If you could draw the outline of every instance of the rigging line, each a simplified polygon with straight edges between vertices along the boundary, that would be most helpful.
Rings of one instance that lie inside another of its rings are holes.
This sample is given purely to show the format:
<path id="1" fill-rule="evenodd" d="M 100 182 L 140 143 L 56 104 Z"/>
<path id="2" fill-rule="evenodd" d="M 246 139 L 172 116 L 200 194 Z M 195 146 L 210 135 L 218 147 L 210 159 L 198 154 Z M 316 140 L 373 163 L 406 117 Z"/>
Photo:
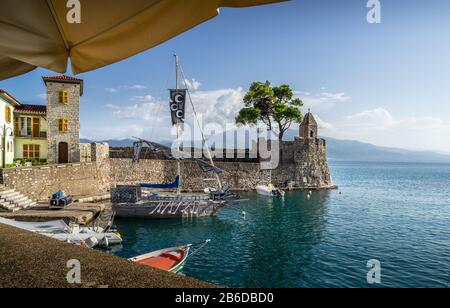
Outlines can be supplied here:
<path id="1" fill-rule="evenodd" d="M 182 76 L 183 82 L 187 90 L 189 100 L 193 109 L 193 112 L 195 116 L 196 121 L 201 133 L 203 141 L 207 151 L 211 165 L 215 168 L 216 168 L 206 139 L 198 117 L 198 115 L 191 96 L 190 90 L 187 84 L 187 80 L 183 69 L 181 64 L 179 65 Z M 220 178 L 216 172 L 214 172 L 215 175 L 218 182 L 219 188 L 221 191 L 223 188 L 223 186 L 220 180 Z"/>

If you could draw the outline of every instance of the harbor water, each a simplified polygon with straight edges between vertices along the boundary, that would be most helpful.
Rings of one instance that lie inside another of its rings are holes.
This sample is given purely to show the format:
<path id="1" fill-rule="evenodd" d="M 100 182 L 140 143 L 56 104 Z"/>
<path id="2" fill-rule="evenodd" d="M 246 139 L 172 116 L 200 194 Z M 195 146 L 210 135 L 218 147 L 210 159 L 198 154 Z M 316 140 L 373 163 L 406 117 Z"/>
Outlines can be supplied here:
<path id="1" fill-rule="evenodd" d="M 331 163 L 333 178 L 339 189 L 330 191 L 303 191 L 287 192 L 284 200 L 267 198 L 253 193 L 241 194 L 245 201 L 233 207 L 225 209 L 216 217 L 179 220 L 116 220 L 124 239 L 124 246 L 113 251 L 115 255 L 127 258 L 164 248 L 211 239 L 211 243 L 191 259 L 183 272 L 189 276 L 227 287 L 449 287 L 450 271 L 450 165 L 439 164 L 359 163 Z M 374 259 L 381 263 L 381 284 L 371 286 L 367 281 L 367 262 Z"/>

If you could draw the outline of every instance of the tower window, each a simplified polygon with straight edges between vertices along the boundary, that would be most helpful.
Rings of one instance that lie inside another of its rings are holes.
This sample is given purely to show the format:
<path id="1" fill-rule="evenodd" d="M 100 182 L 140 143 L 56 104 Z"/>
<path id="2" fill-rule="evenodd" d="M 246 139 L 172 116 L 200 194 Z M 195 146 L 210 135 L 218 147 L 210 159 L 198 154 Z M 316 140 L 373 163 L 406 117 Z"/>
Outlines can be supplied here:
<path id="1" fill-rule="evenodd" d="M 67 91 L 63 90 L 65 91 L 60 91 L 59 94 L 59 103 L 64 104 L 68 104 L 69 100 L 69 95 L 68 91 Z"/>
<path id="2" fill-rule="evenodd" d="M 62 118 L 58 120 L 58 130 L 61 132 L 68 132 L 68 121 L 69 120 Z"/>
<path id="3" fill-rule="evenodd" d="M 310 138 L 314 138 L 314 131 L 311 130 L 310 134 Z"/>

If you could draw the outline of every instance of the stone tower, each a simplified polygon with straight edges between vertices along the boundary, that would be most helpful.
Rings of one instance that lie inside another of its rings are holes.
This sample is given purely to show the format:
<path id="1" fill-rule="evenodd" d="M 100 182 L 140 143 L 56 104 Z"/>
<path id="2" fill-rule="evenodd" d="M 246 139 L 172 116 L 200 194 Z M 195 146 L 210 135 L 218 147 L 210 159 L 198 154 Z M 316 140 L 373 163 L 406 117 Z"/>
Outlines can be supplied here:
<path id="1" fill-rule="evenodd" d="M 314 139 L 318 138 L 318 126 L 316 121 L 314 117 L 310 111 L 305 115 L 303 122 L 300 126 L 300 138 L 307 139 Z"/>
<path id="2" fill-rule="evenodd" d="M 300 128 L 300 135 L 292 141 L 283 141 L 280 145 L 280 163 L 278 167 L 272 171 L 272 181 L 277 184 L 282 186 L 283 184 L 290 183 L 296 188 L 311 189 L 329 189 L 335 187 L 332 180 L 328 165 L 326 151 L 326 140 L 318 137 L 318 125 L 311 112 L 308 112 L 305 116 L 304 120 Z"/>
<path id="3" fill-rule="evenodd" d="M 80 98 L 83 94 L 83 80 L 62 75 L 64 76 L 42 77 L 47 88 L 47 117 L 48 129 L 47 133 L 48 149 L 48 163 L 53 164 L 59 164 L 80 162 L 80 151 L 79 147 L 80 137 Z"/>

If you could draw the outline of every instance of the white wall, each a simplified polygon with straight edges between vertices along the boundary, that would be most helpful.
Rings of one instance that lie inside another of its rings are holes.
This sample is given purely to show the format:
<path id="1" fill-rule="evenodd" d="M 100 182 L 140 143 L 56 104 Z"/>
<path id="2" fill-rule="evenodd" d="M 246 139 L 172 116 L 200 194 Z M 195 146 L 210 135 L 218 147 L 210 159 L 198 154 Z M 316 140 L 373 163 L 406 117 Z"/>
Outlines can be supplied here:
<path id="1" fill-rule="evenodd" d="M 6 137 L 5 149 L 1 148 L 3 141 L 4 127 L 6 126 L 7 136 L 14 132 L 14 118 L 13 113 L 15 108 L 0 97 L 0 168 L 3 164 L 3 151 L 8 149 L 8 143 L 10 143 L 9 150 L 10 151 L 6 151 L 6 164 L 12 164 L 14 159 L 14 135 Z M 11 122 L 8 124 L 6 123 L 5 106 L 8 105 L 11 109 Z"/>

